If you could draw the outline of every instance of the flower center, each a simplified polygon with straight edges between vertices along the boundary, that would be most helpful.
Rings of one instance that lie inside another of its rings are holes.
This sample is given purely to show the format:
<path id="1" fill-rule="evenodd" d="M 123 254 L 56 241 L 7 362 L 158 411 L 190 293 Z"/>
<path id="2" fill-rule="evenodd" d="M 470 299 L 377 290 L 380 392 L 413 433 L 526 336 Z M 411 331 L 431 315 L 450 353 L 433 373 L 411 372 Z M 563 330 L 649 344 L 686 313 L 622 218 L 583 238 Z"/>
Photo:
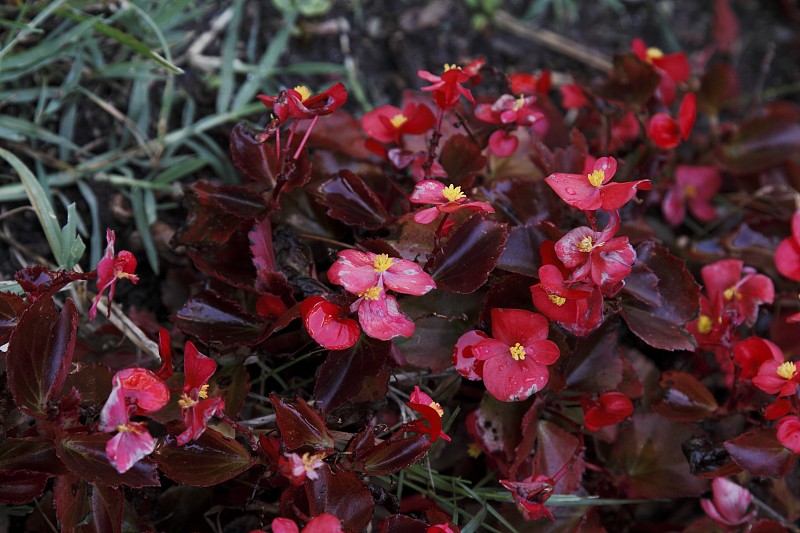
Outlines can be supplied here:
<path id="1" fill-rule="evenodd" d="M 404 114 L 400 113 L 392 117 L 390 120 L 391 125 L 396 129 L 398 129 L 409 120 Z"/>
<path id="2" fill-rule="evenodd" d="M 472 442 L 468 444 L 467 448 L 467 452 L 468 456 L 474 459 L 480 456 L 482 452 L 480 448 L 473 442 Z"/>
<path id="3" fill-rule="evenodd" d="M 782 378 L 789 380 L 793 377 L 797 370 L 795 363 L 791 362 L 785 362 L 778 366 L 777 371 L 777 375 Z"/>
<path id="4" fill-rule="evenodd" d="M 374 301 L 380 299 L 381 291 L 380 287 L 375 286 L 368 289 L 358 296 L 362 297 L 367 300 L 372 300 Z"/>
<path id="5" fill-rule="evenodd" d="M 521 343 L 516 343 L 515 345 L 509 348 L 511 354 L 513 359 L 517 361 L 525 360 L 525 347 L 520 344 Z"/>
<path id="6" fill-rule="evenodd" d="M 440 404 L 432 400 L 428 407 L 430 407 L 436 411 L 441 418 L 444 414 L 444 413 L 443 409 Z"/>
<path id="7" fill-rule="evenodd" d="M 694 198 L 697 194 L 697 189 L 695 185 L 692 184 L 688 185 L 684 188 L 684 195 L 688 198 Z"/>
<path id="8" fill-rule="evenodd" d="M 742 299 L 741 293 L 737 291 L 735 286 L 731 286 L 723 292 L 723 297 L 724 295 L 725 300 L 730 301 L 735 297 L 737 299 Z"/>
<path id="9" fill-rule="evenodd" d="M 130 422 L 125 424 L 121 424 L 116 427 L 116 430 L 121 433 L 130 432 L 140 434 L 138 433 L 142 433 L 143 425 L 142 423 Z"/>
<path id="10" fill-rule="evenodd" d="M 697 327 L 699 333 L 704 334 L 708 334 L 712 330 L 713 326 L 713 320 L 709 316 L 705 315 L 701 315 L 698 320 Z"/>
<path id="11" fill-rule="evenodd" d="M 309 452 L 305 452 L 301 458 L 304 468 L 308 472 L 312 472 L 321 466 L 322 462 L 318 454 L 310 454 Z"/>
<path id="12" fill-rule="evenodd" d="M 388 254 L 380 254 L 375 257 L 373 264 L 374 272 L 380 273 L 384 272 L 390 268 L 394 263 L 394 259 L 389 257 Z"/>
<path id="13" fill-rule="evenodd" d="M 588 181 L 595 187 L 601 187 L 605 178 L 605 174 L 604 170 L 598 169 L 587 175 Z"/>
<path id="14" fill-rule="evenodd" d="M 457 64 L 453 63 L 455 64 L 444 64 L 443 71 L 446 72 L 447 72 L 454 69 L 460 69 L 460 68 Z"/>
<path id="15" fill-rule="evenodd" d="M 563 306 L 566 302 L 566 298 L 559 296 L 555 294 L 549 294 L 548 297 L 549 301 L 550 301 L 559 307 Z"/>
<path id="16" fill-rule="evenodd" d="M 301 85 L 302 86 L 298 86 L 294 87 L 294 91 L 298 93 L 300 96 L 301 102 L 305 101 L 311 96 L 311 92 L 307 86 Z"/>
<path id="17" fill-rule="evenodd" d="M 460 186 L 455 186 L 451 184 L 441 191 L 444 197 L 450 202 L 454 202 L 461 199 L 467 197 L 462 191 Z"/>
<path id="18" fill-rule="evenodd" d="M 579 242 L 577 246 L 580 251 L 586 253 L 591 252 L 594 246 L 591 236 L 587 235 Z"/>
<path id="19" fill-rule="evenodd" d="M 201 399 L 206 399 L 208 398 L 208 394 L 209 384 L 204 384 L 200 389 L 198 393 L 198 397 Z"/>
<path id="20" fill-rule="evenodd" d="M 664 55 L 663 51 L 658 48 L 654 47 L 649 47 L 646 52 L 646 57 L 648 61 L 653 61 L 653 60 L 662 58 Z"/>
<path id="21" fill-rule="evenodd" d="M 179 406 L 186 409 L 190 408 L 197 404 L 198 402 L 189 397 L 186 393 L 182 393 L 180 398 L 178 401 Z"/>
<path id="22" fill-rule="evenodd" d="M 525 103 L 525 97 L 524 95 L 520 95 L 515 101 L 513 108 L 514 111 L 518 111 L 524 107 Z"/>

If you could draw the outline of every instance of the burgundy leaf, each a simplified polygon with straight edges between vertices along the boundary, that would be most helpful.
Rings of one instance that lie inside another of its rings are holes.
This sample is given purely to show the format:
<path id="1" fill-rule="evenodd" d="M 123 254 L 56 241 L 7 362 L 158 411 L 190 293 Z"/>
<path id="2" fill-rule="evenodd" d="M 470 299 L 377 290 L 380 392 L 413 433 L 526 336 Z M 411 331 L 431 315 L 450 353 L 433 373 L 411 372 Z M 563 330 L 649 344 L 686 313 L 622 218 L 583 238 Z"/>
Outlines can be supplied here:
<path id="1" fill-rule="evenodd" d="M 271 188 L 275 186 L 275 179 L 267 163 L 267 152 L 271 150 L 274 154 L 275 148 L 263 142 L 258 142 L 255 133 L 242 123 L 238 123 L 233 128 L 229 137 L 230 152 L 234 164 L 247 179 L 264 184 Z"/>
<path id="2" fill-rule="evenodd" d="M 753 429 L 733 439 L 726 441 L 724 445 L 734 462 L 754 476 L 768 477 L 773 476 L 787 476 L 798 458 L 778 441 L 775 429 Z"/>
<path id="3" fill-rule="evenodd" d="M 740 124 L 736 135 L 729 141 L 722 146 L 719 156 L 721 166 L 726 171 L 737 174 L 747 174 L 757 172 L 787 160 L 791 155 L 800 151 L 800 125 L 791 117 L 786 117 L 778 115 L 767 116 L 754 118 Z"/>
<path id="4" fill-rule="evenodd" d="M 615 56 L 613 70 L 610 77 L 594 88 L 594 92 L 599 96 L 611 102 L 627 105 L 632 109 L 640 109 L 654 93 L 659 84 L 661 78 L 651 65 L 638 59 L 634 54 L 627 53 Z"/>
<path id="5" fill-rule="evenodd" d="M 507 241 L 496 267 L 511 272 L 535 277 L 542 263 L 540 252 L 541 243 L 548 239 L 547 235 L 535 225 L 528 224 L 520 226 L 513 226 L 509 231 Z"/>
<path id="6" fill-rule="evenodd" d="M 50 475 L 45 473 L 25 471 L 0 471 L 0 504 L 18 505 L 29 502 L 41 496 L 43 493 Z"/>
<path id="7" fill-rule="evenodd" d="M 12 293 L 4 292 L 0 292 L 0 345 L 5 344 L 8 340 L 12 331 L 17 324 L 20 317 L 26 306 L 24 299 Z"/>
<path id="8" fill-rule="evenodd" d="M 707 388 L 696 378 L 688 373 L 676 371 L 668 371 L 663 374 L 659 383 L 662 393 L 661 399 L 653 405 L 653 410 L 671 420 L 683 422 L 697 422 L 713 414 L 718 407 L 716 400 Z"/>
<path id="9" fill-rule="evenodd" d="M 282 438 L 287 448 L 292 451 L 307 445 L 316 449 L 332 449 L 334 442 L 326 427 L 325 423 L 318 413 L 311 408 L 304 400 L 298 397 L 295 403 L 286 403 L 278 395 L 273 393 L 270 398 L 274 408 L 278 427 Z"/>
<path id="10" fill-rule="evenodd" d="M 120 533 L 122 530 L 124 499 L 122 490 L 98 484 L 92 485 L 91 505 L 93 526 L 97 533 Z"/>
<path id="11" fill-rule="evenodd" d="M 198 247 L 187 246 L 186 252 L 199 271 L 222 281 L 232 286 L 250 292 L 256 292 L 257 274 L 256 268 L 252 261 L 243 260 L 243 256 L 250 245 L 248 238 L 248 230 L 250 226 L 250 221 L 245 221 L 228 236 L 225 241 L 217 245 Z"/>
<path id="12" fill-rule="evenodd" d="M 15 279 L 27 294 L 31 295 L 33 300 L 51 296 L 60 290 L 72 281 L 90 279 L 90 275 L 66 270 L 52 271 L 44 266 L 38 265 L 24 268 L 15 273 Z"/>
<path id="13" fill-rule="evenodd" d="M 156 449 L 153 456 L 159 467 L 167 477 L 179 483 L 193 486 L 204 487 L 216 485 L 228 480 L 240 474 L 252 466 L 254 459 L 248 450 L 234 439 L 226 437 L 214 430 L 207 430 L 196 440 L 185 446 L 178 446 L 174 443 L 163 444 Z M 180 429 L 172 428 L 175 432 Z"/>
<path id="14" fill-rule="evenodd" d="M 546 220 L 558 225 L 561 217 L 561 204 L 553 190 L 542 180 L 533 180 L 526 178 L 513 178 L 494 181 L 486 193 L 487 201 L 496 206 L 503 206 L 496 210 L 497 216 L 509 222 L 513 222 L 519 225 L 534 226 Z"/>
<path id="15" fill-rule="evenodd" d="M 389 516 L 380 522 L 378 526 L 378 533 L 426 533 L 428 530 L 428 524 L 420 520 L 415 519 L 409 516 L 399 514 L 395 514 Z"/>
<path id="16" fill-rule="evenodd" d="M 62 391 L 66 392 L 71 391 L 73 387 L 78 391 L 80 398 L 82 404 L 93 404 L 97 406 L 103 405 L 108 398 L 112 388 L 112 371 L 107 365 L 99 363 L 81 363 L 76 370 L 71 371 L 67 376 Z"/>
<path id="17" fill-rule="evenodd" d="M 46 404 L 61 390 L 71 363 L 75 346 L 78 318 L 77 310 L 72 300 L 68 298 L 60 314 L 51 299 L 47 297 L 38 300 L 23 313 L 10 338 L 6 362 L 8 369 L 9 386 L 15 401 L 19 407 L 33 414 L 42 414 L 46 409 Z"/>
<path id="18" fill-rule="evenodd" d="M 546 421 L 539 421 L 537 425 L 537 449 L 534 459 L 534 475 L 554 476 L 562 467 L 570 462 L 580 445 L 578 438 L 554 423 Z M 555 485 L 554 492 L 561 494 L 572 494 L 580 487 L 585 465 L 582 451 L 579 456 L 568 469 L 565 474 Z"/>
<path id="19" fill-rule="evenodd" d="M 619 341 L 616 327 L 603 327 L 588 337 L 579 340 L 570 357 L 558 362 L 563 366 L 566 377 L 566 385 L 570 391 L 599 392 L 615 389 L 623 379 L 623 367 L 622 356 L 617 348 Z M 551 373 L 550 388 L 555 385 L 553 378 L 555 373 Z"/>
<path id="20" fill-rule="evenodd" d="M 449 181 L 456 185 L 464 184 L 471 176 L 482 169 L 486 163 L 486 159 L 481 153 L 480 147 L 467 136 L 462 134 L 457 134 L 452 136 L 445 142 L 439 159 L 442 166 L 446 171 Z"/>
<path id="21" fill-rule="evenodd" d="M 206 290 L 192 296 L 177 313 L 175 317 L 175 323 L 185 334 L 193 336 L 205 344 L 226 348 L 257 344 L 262 339 L 267 328 L 266 322 L 260 317 L 243 311 L 236 303 L 215 292 Z"/>
<path id="22" fill-rule="evenodd" d="M 384 441 L 380 444 L 358 455 L 357 463 L 366 475 L 376 476 L 386 475 L 408 467 L 422 459 L 432 446 L 431 442 L 422 435 L 390 441 Z"/>
<path id="23" fill-rule="evenodd" d="M 377 377 L 387 362 L 391 346 L 391 342 L 375 340 L 365 337 L 353 347 L 346 350 L 331 351 L 319 369 L 314 390 L 314 396 L 322 411 L 326 413 L 346 403 L 360 392 L 367 377 Z"/>
<path id="24" fill-rule="evenodd" d="M 465 222 L 430 261 L 428 267 L 439 289 L 457 293 L 472 293 L 483 285 L 496 265 L 507 239 L 507 226 L 487 219 L 477 213 Z"/>
<path id="25" fill-rule="evenodd" d="M 61 460 L 72 473 L 86 481 L 98 483 L 114 487 L 122 485 L 135 488 L 160 486 L 156 465 L 151 459 L 147 458 L 141 460 L 125 473 L 121 474 L 111 465 L 106 454 L 106 443 L 111 439 L 112 435 L 104 433 L 87 434 L 83 433 L 61 435 L 56 445 L 56 452 Z"/>
<path id="26" fill-rule="evenodd" d="M 738 96 L 739 92 L 739 84 L 736 71 L 729 65 L 724 63 L 717 63 L 708 67 L 702 76 L 700 82 L 700 88 L 698 92 L 698 104 L 711 115 L 717 115 L 724 106 L 726 102 Z"/>
<path id="27" fill-rule="evenodd" d="M 342 521 L 343 529 L 348 533 L 360 533 L 371 521 L 375 505 L 368 487 L 356 474 L 349 472 L 343 472 L 333 473 L 327 465 L 319 469 L 319 477 L 315 480 L 307 480 L 303 487 L 308 501 L 309 512 L 311 516 L 317 516 L 323 513 L 331 513 Z"/>
<path id="28" fill-rule="evenodd" d="M 57 456 L 53 442 L 49 440 L 40 439 L 8 438 L 0 444 L 0 471 L 22 470 L 45 473 L 52 475 L 62 475 L 68 472 Z"/>
<path id="29" fill-rule="evenodd" d="M 336 174 L 313 188 L 313 192 L 318 202 L 326 207 L 329 216 L 348 225 L 373 230 L 383 227 L 390 217 L 379 198 L 365 183 L 360 177 L 348 170 L 341 170 Z"/>
<path id="30" fill-rule="evenodd" d="M 77 477 L 70 475 L 56 477 L 54 485 L 54 504 L 62 533 L 74 533 L 80 530 L 79 525 L 85 523 L 90 511 L 90 503 L 88 499 L 88 486 L 86 482 Z"/>
<path id="31" fill-rule="evenodd" d="M 269 292 L 275 294 L 283 293 L 287 284 L 286 277 L 276 270 L 275 254 L 272 237 L 272 227 L 269 218 L 265 218 L 255 223 L 253 227 L 248 233 L 248 237 L 250 245 L 250 251 L 253 256 L 253 261 L 256 271 L 256 288 L 260 293 Z"/>

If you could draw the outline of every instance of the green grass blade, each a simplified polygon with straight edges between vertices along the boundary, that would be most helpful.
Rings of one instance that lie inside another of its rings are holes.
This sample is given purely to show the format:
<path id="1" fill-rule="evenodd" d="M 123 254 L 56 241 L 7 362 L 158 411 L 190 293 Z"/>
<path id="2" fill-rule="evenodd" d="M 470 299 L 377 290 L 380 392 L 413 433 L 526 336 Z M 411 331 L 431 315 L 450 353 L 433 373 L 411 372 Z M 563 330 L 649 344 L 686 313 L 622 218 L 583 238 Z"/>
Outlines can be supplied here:
<path id="1" fill-rule="evenodd" d="M 225 38 L 222 49 L 222 60 L 220 74 L 220 84 L 216 102 L 216 107 L 217 113 L 222 113 L 229 110 L 233 94 L 233 88 L 235 79 L 233 69 L 233 64 L 236 57 L 236 47 L 238 40 L 240 28 L 244 10 L 244 0 L 235 0 L 233 4 L 229 9 L 233 10 L 232 15 Z"/>

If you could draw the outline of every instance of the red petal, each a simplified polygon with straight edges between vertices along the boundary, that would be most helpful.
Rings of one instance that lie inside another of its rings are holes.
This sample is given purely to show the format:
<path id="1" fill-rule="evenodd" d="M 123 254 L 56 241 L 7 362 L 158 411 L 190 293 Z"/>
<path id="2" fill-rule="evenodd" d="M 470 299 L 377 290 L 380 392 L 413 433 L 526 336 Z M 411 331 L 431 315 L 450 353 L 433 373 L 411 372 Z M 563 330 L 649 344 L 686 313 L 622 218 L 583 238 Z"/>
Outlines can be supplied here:
<path id="1" fill-rule="evenodd" d="M 106 443 L 106 454 L 109 460 L 119 473 L 124 473 L 134 466 L 138 461 L 153 452 L 156 441 L 145 429 L 138 431 L 129 431 L 121 432 L 116 435 Z"/>
<path id="2" fill-rule="evenodd" d="M 443 192 L 445 188 L 444 184 L 435 180 L 425 180 L 416 184 L 414 189 L 409 199 L 411 203 L 422 204 L 431 204 L 438 205 L 446 203 L 448 200 L 444 197 Z"/>
<path id="3" fill-rule="evenodd" d="M 343 531 L 340 520 L 330 513 L 324 513 L 311 519 L 303 530 L 303 533 L 343 533 Z M 274 529 L 274 525 L 273 524 L 273 531 L 276 533 L 281 533 Z"/>
<path id="4" fill-rule="evenodd" d="M 271 526 L 273 533 L 299 533 L 299 529 L 297 525 L 292 520 L 285 518 L 275 518 L 272 523 Z"/>
<path id="5" fill-rule="evenodd" d="M 563 323 L 573 323 L 578 321 L 578 306 L 575 300 L 568 299 L 560 306 L 550 300 L 550 293 L 544 289 L 542 284 L 538 284 L 531 287 L 531 293 L 533 304 L 540 312 L 551 320 Z"/>
<path id="6" fill-rule="evenodd" d="M 606 184 L 600 191 L 601 197 L 601 209 L 608 211 L 619 209 L 630 201 L 636 194 L 637 190 L 651 190 L 651 184 L 649 180 L 637 180 L 639 181 Z"/>
<path id="7" fill-rule="evenodd" d="M 482 362 L 496 357 L 501 357 L 506 355 L 510 355 L 509 345 L 499 340 L 491 338 L 487 338 L 472 346 L 471 350 L 474 357 Z"/>
<path id="8" fill-rule="evenodd" d="M 185 346 L 184 357 L 185 389 L 188 390 L 200 389 L 208 381 L 215 371 L 217 366 L 216 362 L 212 359 L 200 353 L 191 341 L 187 341 Z"/>
<path id="9" fill-rule="evenodd" d="M 665 113 L 658 113 L 652 116 L 648 124 L 647 135 L 657 146 L 667 149 L 675 148 L 680 142 L 680 131 L 678 123 L 672 117 Z"/>
<path id="10" fill-rule="evenodd" d="M 556 193 L 561 198 L 569 205 L 584 210 L 595 210 L 600 208 L 602 203 L 599 188 L 592 185 L 588 180 L 586 175 L 555 173 L 544 179 L 545 181 Z"/>
<path id="11" fill-rule="evenodd" d="M 164 382 L 151 371 L 141 368 L 129 368 L 116 373 L 112 380 L 115 388 L 120 388 L 126 399 L 131 403 L 135 403 L 139 411 L 144 413 L 155 412 L 162 408 L 169 401 L 169 391 Z"/>
<path id="12" fill-rule="evenodd" d="M 415 213 L 413 218 L 417 223 L 422 224 L 428 224 L 433 222 L 439 216 L 440 210 L 435 207 L 426 208 L 419 211 Z"/>
<path id="13" fill-rule="evenodd" d="M 387 269 L 383 275 L 383 280 L 386 287 L 399 293 L 420 296 L 425 294 L 436 287 L 436 284 L 429 274 L 423 271 L 421 267 L 414 262 L 403 259 L 395 258 L 392 266 Z"/>
<path id="14" fill-rule="evenodd" d="M 308 298 L 301 303 L 301 311 L 304 325 L 310 336 L 323 347 L 330 350 L 344 350 L 354 345 L 359 338 L 360 330 L 356 321 L 352 319 L 342 317 L 342 308 L 320 297 L 316 296 Z"/>
<path id="15" fill-rule="evenodd" d="M 673 186 L 666 193 L 662 203 L 662 211 L 665 219 L 671 226 L 677 226 L 681 224 L 685 218 L 686 212 L 686 204 L 682 189 L 677 186 Z"/>
<path id="16" fill-rule="evenodd" d="M 779 423 L 777 433 L 777 437 L 781 444 L 796 454 L 800 454 L 800 417 L 792 416 L 783 419 Z"/>
<path id="17" fill-rule="evenodd" d="M 519 140 L 517 137 L 502 130 L 497 130 L 489 137 L 489 148 L 492 153 L 498 157 L 509 157 L 515 153 L 519 145 Z"/>
<path id="18" fill-rule="evenodd" d="M 343 286 L 349 292 L 355 294 L 360 294 L 364 292 L 368 289 L 377 285 L 379 278 L 379 274 L 374 271 L 374 261 L 376 254 L 354 250 L 343 250 L 338 253 L 337 261 L 332 265 L 327 274 L 328 278 L 331 283 Z"/>
<path id="19" fill-rule="evenodd" d="M 394 142 L 397 136 L 396 130 L 387 128 L 385 122 L 382 118 L 390 120 L 395 116 L 402 113 L 400 109 L 396 107 L 388 105 L 384 105 L 377 108 L 364 114 L 361 121 L 362 128 L 369 137 L 384 143 Z"/>
<path id="20" fill-rule="evenodd" d="M 546 366 L 539 364 L 530 357 L 516 362 L 508 352 L 506 355 L 492 358 L 485 362 L 484 371 L 484 382 L 487 389 L 496 399 L 506 402 L 517 401 L 522 401 L 528 398 L 545 387 L 549 378 L 549 373 Z"/>
<path id="21" fill-rule="evenodd" d="M 539 314 L 524 310 L 516 309 L 507 309 L 493 308 L 491 312 L 492 330 L 493 337 L 509 346 L 518 343 L 523 346 L 527 346 L 536 341 L 546 340 L 548 334 L 549 324 L 546 318 Z"/>
<path id="22" fill-rule="evenodd" d="M 207 427 L 207 423 L 220 406 L 221 398 L 216 397 L 204 399 L 200 401 L 191 408 L 182 409 L 182 418 L 186 429 L 176 437 L 178 446 L 182 446 L 199 438 Z"/>
<path id="23" fill-rule="evenodd" d="M 389 340 L 397 336 L 408 337 L 412 336 L 415 328 L 412 320 L 402 312 L 393 296 L 387 295 L 378 300 L 363 300 L 358 310 L 359 320 L 362 328 L 367 335 L 380 340 Z"/>
<path id="24" fill-rule="evenodd" d="M 800 246 L 795 238 L 787 238 L 779 244 L 775 252 L 775 263 L 776 267 L 781 274 L 786 277 L 796 281 L 800 281 Z"/>
<path id="25" fill-rule="evenodd" d="M 459 338 L 454 348 L 453 355 L 453 364 L 457 372 L 464 377 L 470 380 L 476 381 L 482 379 L 483 371 L 483 362 L 475 358 L 472 349 L 473 346 L 488 337 L 484 332 L 476 330 L 472 330 L 465 333 Z"/>
<path id="26" fill-rule="evenodd" d="M 678 114 L 678 120 L 681 136 L 685 140 L 687 140 L 693 128 L 696 118 L 696 95 L 693 93 L 689 93 L 684 96 Z"/>
<path id="27" fill-rule="evenodd" d="M 560 356 L 560 351 L 557 345 L 553 342 L 549 340 L 541 340 L 526 346 L 526 358 L 530 357 L 539 364 L 546 365 L 551 365 L 555 363 Z"/>
<path id="28" fill-rule="evenodd" d="M 691 74 L 691 66 L 685 53 L 679 52 L 680 53 L 667 54 L 653 60 L 653 64 L 667 73 L 672 81 L 676 83 L 681 83 L 687 80 Z"/>

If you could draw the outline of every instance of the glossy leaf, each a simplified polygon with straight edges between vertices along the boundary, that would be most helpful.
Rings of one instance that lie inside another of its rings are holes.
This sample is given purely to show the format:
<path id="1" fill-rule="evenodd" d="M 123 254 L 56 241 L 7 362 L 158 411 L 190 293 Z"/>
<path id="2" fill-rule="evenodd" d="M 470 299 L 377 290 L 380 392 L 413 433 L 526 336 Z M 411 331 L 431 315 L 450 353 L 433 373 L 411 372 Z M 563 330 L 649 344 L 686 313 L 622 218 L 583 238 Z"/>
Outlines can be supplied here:
<path id="1" fill-rule="evenodd" d="M 93 526 L 97 533 L 120 533 L 122 529 L 124 498 L 121 490 L 103 485 L 97 484 L 92 485 L 91 504 Z"/>
<path id="2" fill-rule="evenodd" d="M 775 429 L 754 429 L 724 443 L 725 448 L 729 453 L 734 462 L 752 475 L 765 477 L 770 476 L 786 476 L 791 470 L 798 457 L 781 444 L 777 438 Z"/>
<path id="3" fill-rule="evenodd" d="M 95 433 L 91 434 L 77 433 L 63 435 L 56 443 L 56 453 L 68 469 L 76 476 L 87 481 L 115 487 L 122 485 L 135 488 L 160 486 L 156 465 L 151 459 L 145 458 L 136 463 L 132 468 L 121 475 L 111 464 L 106 455 L 106 444 L 113 436 L 105 433 Z"/>
<path id="4" fill-rule="evenodd" d="M 346 403 L 360 392 L 367 377 L 377 377 L 387 363 L 391 346 L 390 342 L 371 339 L 365 337 L 353 347 L 346 350 L 331 350 L 319 369 L 314 390 L 314 396 L 323 412 L 328 412 Z"/>
<path id="5" fill-rule="evenodd" d="M 177 313 L 175 317 L 175 324 L 185 333 L 199 339 L 202 343 L 227 348 L 257 344 L 262 339 L 267 328 L 267 324 L 261 317 L 245 312 L 233 301 L 215 292 L 206 290 L 192 296 Z"/>
<path id="6" fill-rule="evenodd" d="M 525 178 L 511 178 L 492 182 L 491 186 L 486 193 L 487 201 L 496 206 L 502 206 L 496 210 L 498 218 L 519 225 L 534 226 L 546 220 L 558 224 L 560 218 L 561 203 L 551 188 L 542 180 L 533 180 Z"/>
<path id="7" fill-rule="evenodd" d="M 182 484 L 201 487 L 217 485 L 240 474 L 252 466 L 254 460 L 249 451 L 237 441 L 212 430 L 205 430 L 198 439 L 184 446 L 179 446 L 171 442 L 163 444 L 156 449 L 153 456 L 160 470 L 171 479 Z"/>
<path id="8" fill-rule="evenodd" d="M 8 368 L 8 383 L 15 401 L 18 406 L 33 414 L 42 414 L 46 409 L 46 404 L 61 390 L 71 363 L 75 346 L 78 320 L 77 310 L 71 299 L 67 299 L 60 313 L 50 298 L 39 299 L 24 312 L 10 338 L 6 363 Z"/>
<path id="9" fill-rule="evenodd" d="M 0 471 L 0 504 L 18 505 L 32 501 L 42 495 L 49 479 L 50 475 L 41 472 L 21 471 Z"/>
<path id="10" fill-rule="evenodd" d="M 496 267 L 511 272 L 530 276 L 536 276 L 542 263 L 539 250 L 542 242 L 548 239 L 547 235 L 535 225 L 528 224 L 520 226 L 513 226 L 509 231 L 507 241 Z"/>
<path id="11" fill-rule="evenodd" d="M 577 437 L 552 422 L 544 421 L 539 421 L 537 425 L 537 446 L 534 458 L 534 471 L 535 475 L 553 476 L 572 460 L 573 456 L 581 445 Z M 585 465 L 582 451 L 578 457 L 567 470 L 562 478 L 558 480 L 554 488 L 554 492 L 564 494 L 574 493 L 580 487 Z"/>
<path id="12" fill-rule="evenodd" d="M 250 244 L 248 237 L 249 222 L 244 222 L 231 233 L 222 243 L 211 246 L 195 247 L 186 247 L 186 253 L 199 271 L 230 285 L 252 293 L 257 291 L 257 272 L 256 267 L 252 261 L 242 260 Z"/>
<path id="13" fill-rule="evenodd" d="M 399 514 L 395 514 L 387 517 L 378 524 L 378 533 L 426 533 L 428 530 L 428 524 L 420 520 L 415 519 L 409 516 Z"/>
<path id="14" fill-rule="evenodd" d="M 275 294 L 282 294 L 287 284 L 286 277 L 276 269 L 275 252 L 272 237 L 272 226 L 268 217 L 254 224 L 252 229 L 248 232 L 249 246 L 256 272 L 256 288 L 260 293 L 269 292 Z"/>
<path id="15" fill-rule="evenodd" d="M 449 137 L 442 148 L 440 159 L 440 163 L 447 173 L 448 179 L 451 183 L 458 185 L 462 184 L 475 173 L 483 169 L 486 163 L 486 159 L 481 153 L 481 148 L 467 136 L 462 134 L 457 134 Z"/>
<path id="16" fill-rule="evenodd" d="M 432 444 L 426 437 L 421 436 L 408 437 L 390 441 L 385 441 L 363 453 L 359 453 L 357 461 L 367 475 L 376 476 L 386 475 L 408 467 L 422 459 L 430 449 Z"/>
<path id="17" fill-rule="evenodd" d="M 52 475 L 60 475 L 68 472 L 57 456 L 53 442 L 49 440 L 39 439 L 8 438 L 0 444 L 0 471 L 22 470 L 45 473 Z"/>
<path id="18" fill-rule="evenodd" d="M 379 198 L 366 184 L 360 177 L 348 170 L 340 170 L 337 174 L 315 186 L 313 192 L 318 202 L 327 208 L 327 215 L 348 225 L 372 230 L 379 229 L 385 225 L 390 217 Z"/>
<path id="19" fill-rule="evenodd" d="M 294 450 L 305 446 L 309 446 L 318 449 L 333 449 L 333 439 L 328 432 L 325 422 L 316 411 L 311 408 L 305 401 L 298 397 L 295 403 L 286 403 L 278 395 L 273 393 L 269 396 L 275 410 L 276 420 L 281 436 L 288 450 Z"/>
<path id="20" fill-rule="evenodd" d="M 438 289 L 462 294 L 474 292 L 483 285 L 496 265 L 507 239 L 507 225 L 489 220 L 480 215 L 472 215 L 454 234 L 446 243 L 440 252 L 431 259 L 428 266 Z"/>
<path id="21" fill-rule="evenodd" d="M 619 340 L 616 328 L 604 327 L 586 338 L 579 340 L 571 356 L 560 363 L 563 367 L 566 375 L 566 385 L 570 391 L 599 392 L 615 389 L 623 379 L 623 367 L 622 356 L 617 348 Z M 555 384 L 551 380 L 550 387 Z"/>
<path id="22" fill-rule="evenodd" d="M 315 480 L 307 480 L 303 487 L 305 491 L 311 516 L 317 516 L 323 513 L 328 513 L 332 514 L 341 520 L 343 528 L 347 533 L 359 533 L 370 523 L 375 505 L 368 487 L 356 474 L 349 472 L 343 472 L 333 473 L 329 467 L 325 466 L 319 469 L 319 477 Z"/>
<path id="23" fill-rule="evenodd" d="M 82 479 L 69 475 L 57 477 L 54 484 L 54 504 L 62 533 L 74 533 L 78 531 L 81 524 L 86 523 L 90 512 L 90 504 L 88 496 L 88 485 Z"/>
<path id="24" fill-rule="evenodd" d="M 622 54 L 614 57 L 612 75 L 600 85 L 594 88 L 595 92 L 602 98 L 610 101 L 628 105 L 632 109 L 637 110 L 646 103 L 654 93 L 659 84 L 661 78 L 651 65 L 640 60 L 634 54 Z"/>
<path id="25" fill-rule="evenodd" d="M 229 144 L 231 157 L 236 167 L 247 179 L 264 184 L 271 188 L 275 186 L 275 179 L 267 163 L 267 150 L 275 152 L 275 147 L 263 142 L 258 142 L 255 133 L 242 123 L 238 123 L 232 129 L 229 138 Z"/>
<path id="26" fill-rule="evenodd" d="M 51 296 L 73 281 L 81 279 L 88 279 L 86 274 L 80 274 L 76 272 L 61 270 L 53 271 L 42 265 L 37 265 L 24 268 L 16 272 L 14 277 L 25 292 L 29 294 L 35 299 Z"/>
<path id="27" fill-rule="evenodd" d="M 0 292 L 0 345 L 5 344 L 8 340 L 22 313 L 26 306 L 25 301 L 19 296 L 12 293 L 4 292 Z"/>
<path id="28" fill-rule="evenodd" d="M 741 124 L 736 135 L 728 142 L 722 146 L 719 159 L 723 169 L 729 172 L 739 174 L 754 173 L 785 161 L 790 155 L 800 151 L 800 125 L 793 118 L 778 116 L 766 116 L 752 119 Z"/>
<path id="29" fill-rule="evenodd" d="M 653 409 L 661 415 L 674 421 L 691 422 L 697 422 L 713 414 L 718 407 L 716 400 L 706 387 L 696 378 L 690 374 L 678 371 L 668 371 L 663 374 L 659 384 L 662 391 L 661 399 L 653 405 Z"/>

